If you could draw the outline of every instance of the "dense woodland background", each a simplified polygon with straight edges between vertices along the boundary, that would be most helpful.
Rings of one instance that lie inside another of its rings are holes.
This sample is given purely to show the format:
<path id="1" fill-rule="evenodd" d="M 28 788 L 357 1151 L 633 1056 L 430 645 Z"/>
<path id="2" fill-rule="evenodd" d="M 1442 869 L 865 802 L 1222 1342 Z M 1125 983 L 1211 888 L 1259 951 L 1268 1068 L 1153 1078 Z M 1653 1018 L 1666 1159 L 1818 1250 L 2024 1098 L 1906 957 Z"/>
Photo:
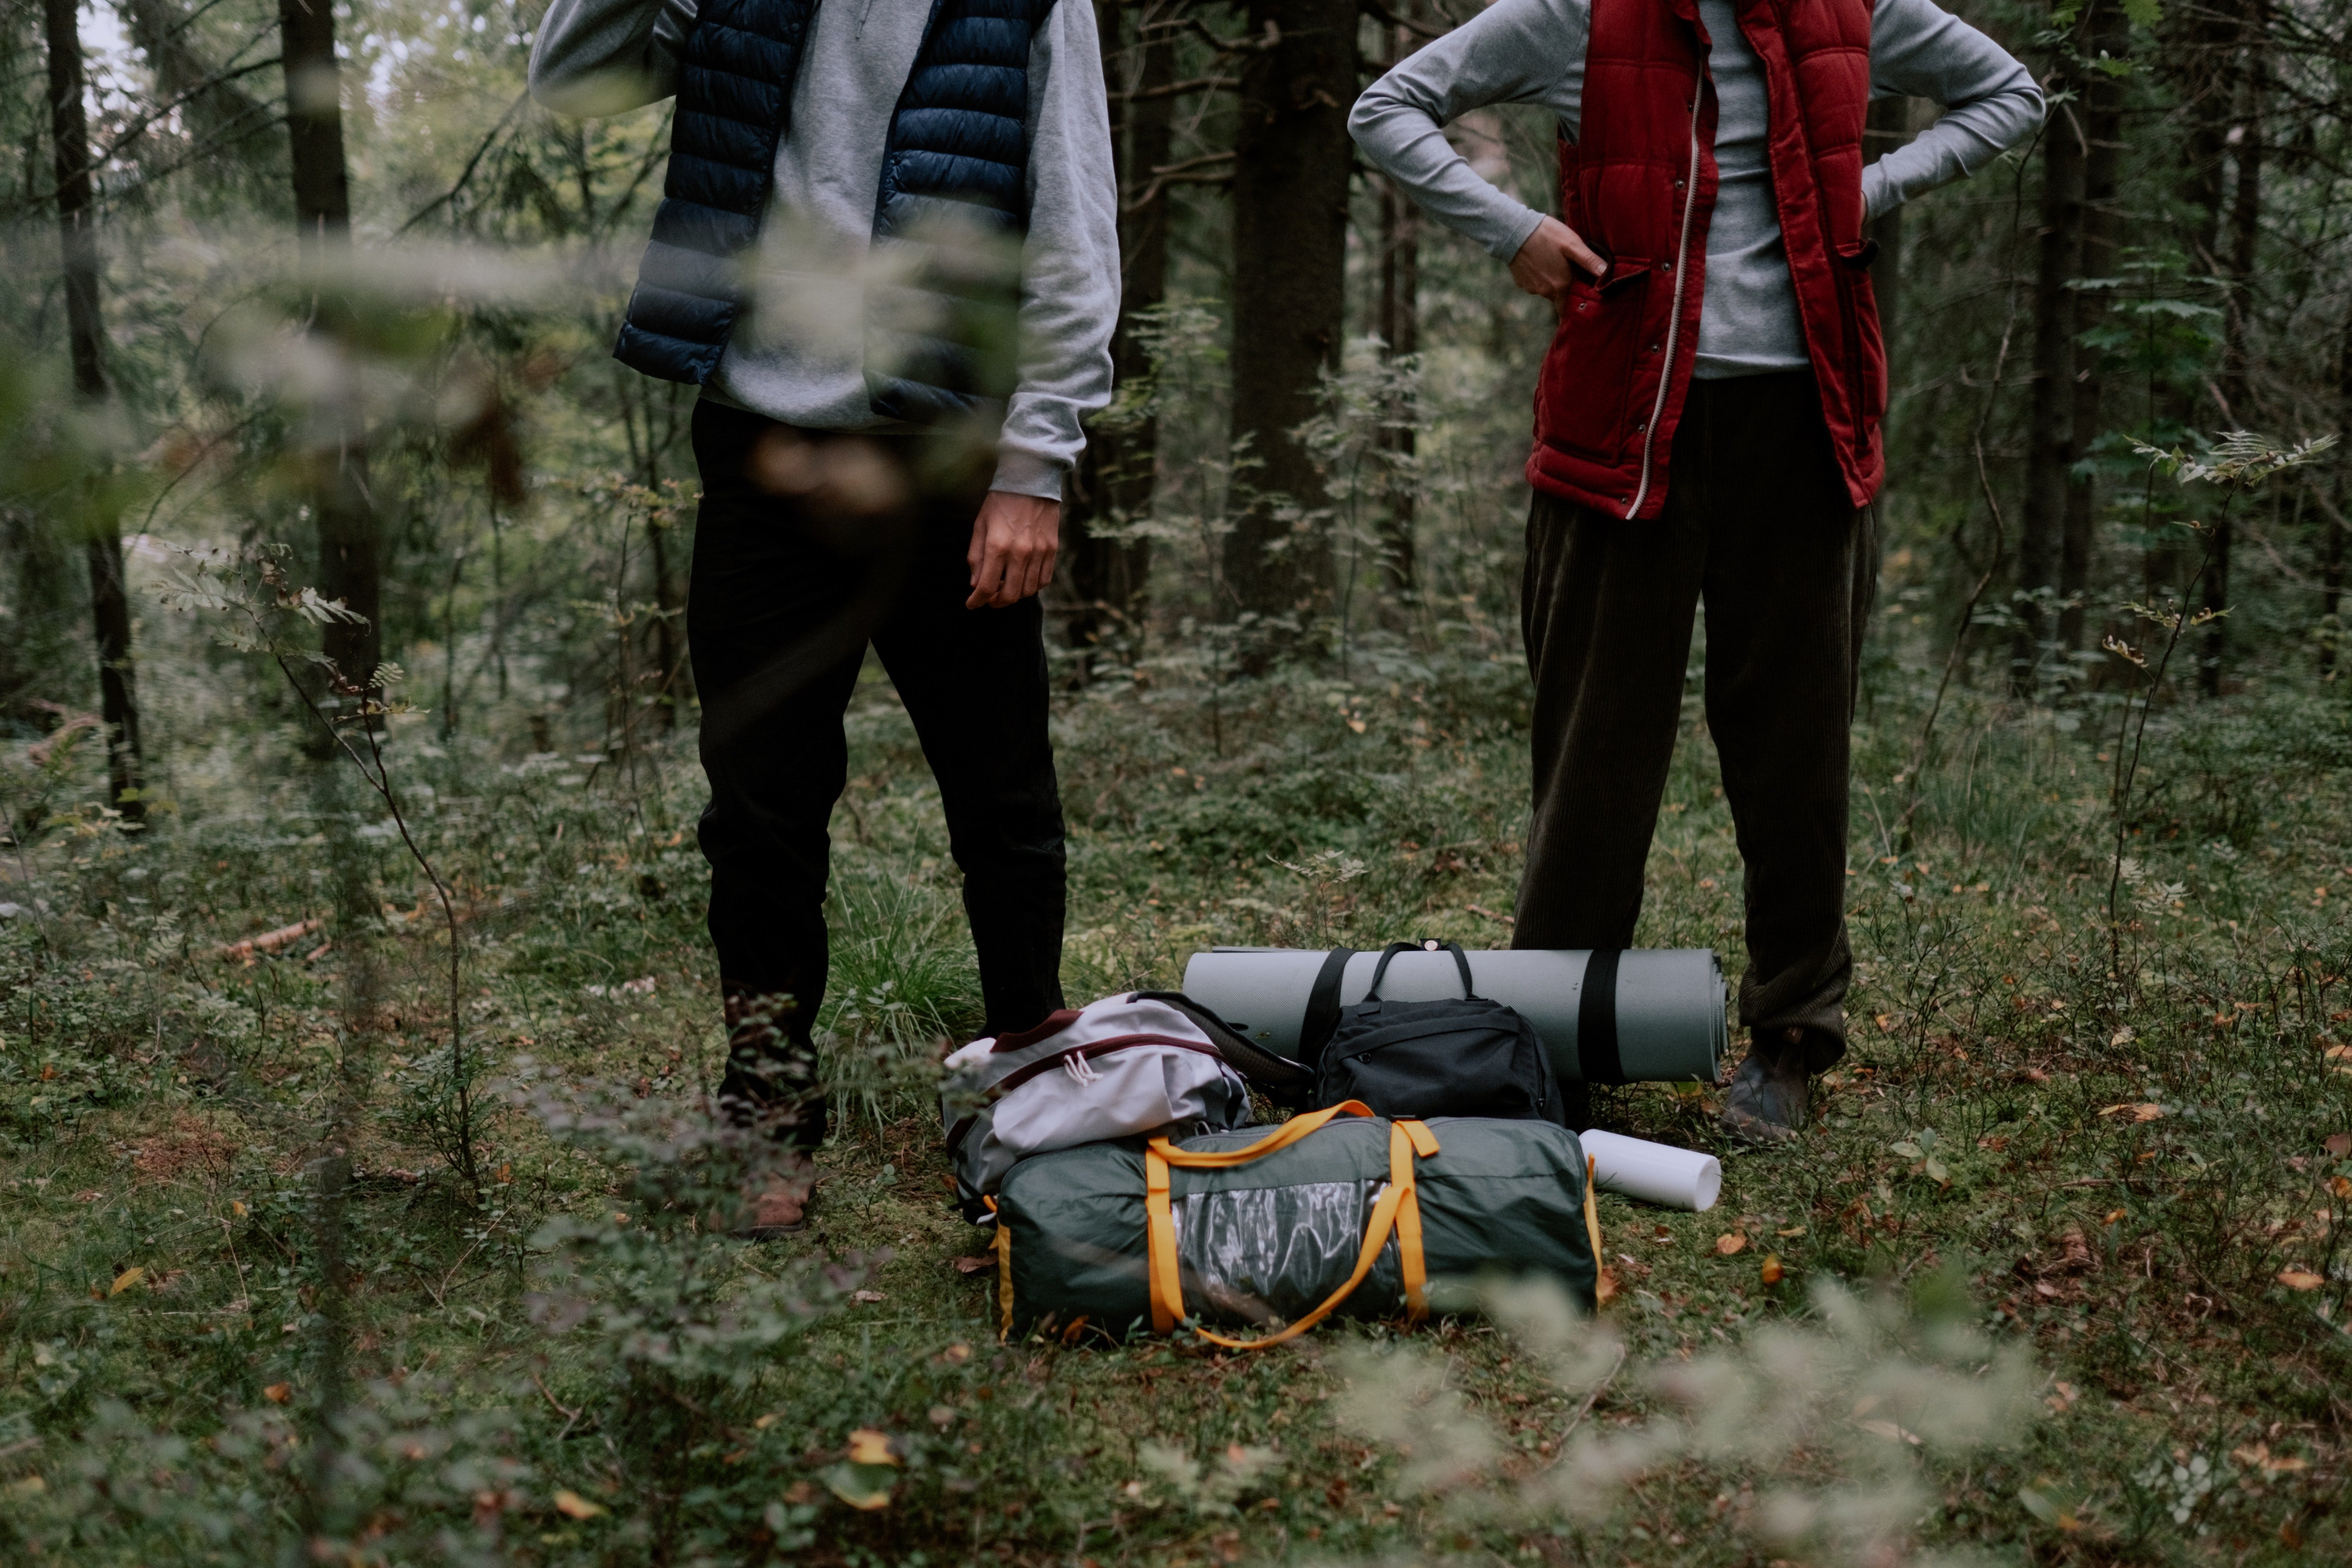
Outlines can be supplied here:
<path id="1" fill-rule="evenodd" d="M 603 358 L 659 184 L 667 110 L 582 123 L 546 114 L 522 90 L 533 17 L 522 9 L 371 7 L 345 13 L 143 0 L 115 9 L 8 13 L 7 321 L 16 345 L 0 703 L 16 724 L 43 725 L 41 701 L 130 719 L 138 660 L 94 540 L 278 540 L 302 547 L 320 591 L 371 617 L 344 654 L 437 676 L 441 726 L 601 744 L 692 710 L 677 616 L 691 545 L 690 390 L 633 377 Z M 1970 15 L 2033 62 L 2058 107 L 2041 139 L 1976 180 L 1879 221 L 1876 280 L 1894 352 L 1888 581 L 1933 645 L 1974 617 L 1969 675 L 2045 698 L 2111 679 L 2100 638 L 2132 624 L 2121 604 L 2178 596 L 2232 613 L 2201 630 L 2189 684 L 2206 694 L 2333 674 L 2347 503 L 2341 465 L 2311 468 L 2194 548 L 2166 497 L 2151 504 L 2132 439 L 2169 446 L 2244 428 L 2293 441 L 2338 431 L 2352 403 L 2352 316 L 2342 224 L 2344 18 L 2329 6 L 1979 6 Z M 1067 568 L 1055 599 L 1080 679 L 1102 662 L 1337 654 L 1366 631 L 1429 640 L 1463 616 L 1511 619 L 1522 427 L 1545 323 L 1486 258 L 1357 167 L 1339 112 L 1364 80 L 1451 20 L 1324 4 L 1101 6 L 1127 206 L 1121 403 L 1103 419 L 1069 515 Z M 1538 112 L 1473 114 L 1456 133 L 1483 173 L 1547 205 L 1553 132 Z M 1881 147 L 1909 136 L 1933 106 L 1885 100 L 1871 117 Z M 72 668 L 93 616 L 121 689 Z M 89 458 L 109 482 L 65 505 L 53 469 Z M 156 713 L 137 738 L 166 771 L 179 738 Z"/>
<path id="2" fill-rule="evenodd" d="M 1874 1563 L 1956 1551 L 2011 1561 L 2299 1561 L 2343 1555 L 2351 1415 L 2336 1205 L 2352 1195 L 2352 1059 L 2343 1037 L 2352 722 L 2338 684 L 2351 470 L 2323 445 L 2352 425 L 2352 9 L 2323 0 L 1958 5 L 2034 68 L 2054 109 L 2032 144 L 1875 226 L 1893 374 L 1882 591 L 1855 742 L 1856 1047 L 1798 1152 L 1732 1163 L 1726 1209 L 1702 1217 L 1605 1206 L 1621 1298 L 1593 1330 L 1518 1296 L 1397 1346 L 1377 1327 L 1259 1361 L 1153 1347 L 992 1346 L 985 1276 L 950 1266 L 975 1245 L 940 1199 L 929 1065 L 978 1010 L 934 790 L 878 671 L 852 709 L 853 784 L 836 819 L 835 990 L 822 1020 L 843 1105 L 814 1237 L 762 1252 L 719 1244 L 698 1223 L 749 1154 L 697 1118 L 719 1051 L 694 845 L 696 698 L 681 623 L 695 521 L 688 390 L 625 372 L 606 353 L 661 183 L 667 107 L 576 122 L 529 101 L 532 5 L 17 0 L 0 12 L 0 1551 L 33 1561 L 1232 1562 L 1246 1557 Z M 1471 13 L 1430 0 L 1097 1 L 1126 205 L 1119 390 L 1074 486 L 1052 618 L 1073 871 L 1070 991 L 1171 983 L 1205 942 L 1507 941 L 1527 779 L 1517 599 L 1529 403 L 1548 308 L 1356 163 L 1343 118 L 1360 83 Z M 1643 941 L 1738 951 L 1738 866 L 1697 710 L 1694 694 L 1653 868 Z M 1454 130 L 1480 172 L 1549 209 L 1554 127 L 1505 108 Z M 1656 1086 L 1602 1097 L 1612 1124 L 1692 1144 L 1714 1137 L 1705 1091 Z M 1897 100 L 1871 110 L 1882 151 L 1934 113 Z"/>

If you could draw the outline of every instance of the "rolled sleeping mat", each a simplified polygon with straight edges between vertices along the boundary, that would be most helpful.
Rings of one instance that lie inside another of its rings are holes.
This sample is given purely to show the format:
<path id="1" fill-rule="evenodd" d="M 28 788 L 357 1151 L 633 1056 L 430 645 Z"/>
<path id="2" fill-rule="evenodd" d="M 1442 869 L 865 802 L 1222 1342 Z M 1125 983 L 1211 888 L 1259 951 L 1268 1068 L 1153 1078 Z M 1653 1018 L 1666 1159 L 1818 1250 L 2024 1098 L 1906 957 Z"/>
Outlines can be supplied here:
<path id="1" fill-rule="evenodd" d="M 1581 1133 L 1582 1151 L 1593 1161 L 1593 1182 L 1601 1190 L 1666 1207 L 1702 1213 L 1713 1206 L 1721 1194 L 1721 1171 L 1717 1159 L 1703 1152 L 1596 1130 Z"/>
<path id="2" fill-rule="evenodd" d="M 1501 950 L 1466 953 L 1476 994 L 1511 1006 L 1528 1019 L 1544 1041 L 1560 1079 L 1589 1083 L 1716 1080 L 1727 1034 L 1722 970 L 1712 950 Z M 1311 1009 L 1328 1032 L 1331 1010 L 1364 1000 L 1381 955 L 1377 952 L 1222 946 L 1194 952 L 1186 968 L 1182 991 L 1253 1041 L 1293 1060 L 1302 1058 L 1301 1038 Z M 1383 1000 L 1426 1001 L 1461 996 L 1460 974 L 1450 952 L 1402 952 L 1392 962 L 1381 989 Z"/>

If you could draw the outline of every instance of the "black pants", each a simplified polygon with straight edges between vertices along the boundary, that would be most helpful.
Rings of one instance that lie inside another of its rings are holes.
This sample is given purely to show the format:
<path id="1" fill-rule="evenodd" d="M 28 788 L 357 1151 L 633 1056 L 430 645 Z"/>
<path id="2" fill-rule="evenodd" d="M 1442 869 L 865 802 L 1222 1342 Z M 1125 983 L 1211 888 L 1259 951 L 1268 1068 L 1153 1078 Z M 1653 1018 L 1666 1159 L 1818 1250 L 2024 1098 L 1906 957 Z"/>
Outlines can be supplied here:
<path id="1" fill-rule="evenodd" d="M 1534 807 L 1514 938 L 1520 948 L 1630 947 L 1643 896 L 1644 868 L 1675 742 L 1696 607 L 1706 605 L 1706 708 L 1745 868 L 1747 968 L 1738 994 L 1741 1022 L 1759 1033 L 1801 1027 L 1814 1071 L 1842 1057 L 1852 963 L 1844 925 L 1850 723 L 1878 563 L 1874 516 L 1852 504 L 1835 464 L 1810 372 L 1694 382 L 1671 456 L 1669 499 L 1656 521 L 1628 521 L 1538 493 L 1530 511 L 1523 605 L 1524 635 L 1534 681 Z"/>
<path id="2" fill-rule="evenodd" d="M 847 780 L 843 717 L 869 640 L 893 679 L 938 782 L 977 953 L 989 1030 L 1027 1027 L 1063 1004 L 1058 976 L 1065 915 L 1065 836 L 1047 728 L 1048 683 L 1039 602 L 971 610 L 966 552 L 988 475 L 940 476 L 927 466 L 930 445 L 917 437 L 863 438 L 798 430 L 705 400 L 695 410 L 692 437 L 703 484 L 688 603 L 689 651 L 704 711 L 699 753 L 712 792 L 698 839 L 713 873 L 709 922 L 726 995 L 731 1052 L 720 1100 L 737 1118 L 757 1118 L 795 1143 L 821 1141 L 825 1115 L 811 1037 L 827 973 L 828 817 Z"/>

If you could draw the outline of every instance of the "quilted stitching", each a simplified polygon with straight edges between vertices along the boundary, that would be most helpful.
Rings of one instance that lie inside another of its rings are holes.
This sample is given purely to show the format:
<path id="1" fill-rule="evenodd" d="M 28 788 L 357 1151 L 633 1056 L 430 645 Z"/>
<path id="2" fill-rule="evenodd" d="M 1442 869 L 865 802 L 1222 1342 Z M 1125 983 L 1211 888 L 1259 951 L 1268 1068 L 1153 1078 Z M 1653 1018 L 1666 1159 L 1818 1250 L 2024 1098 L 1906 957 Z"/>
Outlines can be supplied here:
<path id="1" fill-rule="evenodd" d="M 658 377 L 699 384 L 714 371 L 744 302 L 738 257 L 756 243 L 804 43 L 820 0 L 722 0 L 699 19 L 687 37 L 664 195 L 614 353 L 627 364 Z M 874 236 L 885 242 L 913 233 L 927 216 L 948 209 L 1014 228 L 1025 219 L 1027 66 L 1032 39 L 1055 0 L 935 0 L 923 47 L 893 115 L 877 197 Z M 984 401 L 970 391 L 980 376 L 974 346 L 934 336 L 877 332 L 877 344 L 908 374 L 877 384 L 877 411 L 916 419 L 963 412 Z"/>
<path id="2" fill-rule="evenodd" d="M 1868 279 L 1844 261 L 1860 247 L 1862 138 L 1869 89 L 1870 0 L 1738 0 L 1747 35 L 1766 69 L 1771 120 L 1770 154 L 1779 218 L 1825 415 L 1851 495 L 1858 506 L 1875 491 L 1884 469 L 1877 403 L 1884 392 L 1884 358 Z M 1563 217 L 1605 255 L 1656 262 L 1676 255 L 1688 161 L 1692 86 L 1704 64 L 1696 27 L 1659 0 L 1595 0 L 1588 54 L 1582 141 L 1560 146 Z M 1663 335 L 1665 310 L 1642 335 L 1630 376 L 1619 383 L 1576 374 L 1565 359 L 1578 351 L 1567 327 L 1555 339 L 1538 397 L 1538 439 L 1527 468 L 1531 484 L 1586 505 L 1623 507 L 1640 472 L 1642 425 L 1664 377 L 1671 377 L 1654 436 L 1653 474 L 1662 475 L 1689 378 L 1705 277 L 1704 247 L 1717 175 L 1710 150 L 1701 157 L 1677 364 L 1649 350 Z M 1624 402 L 1626 440 L 1613 458 L 1565 450 L 1543 438 L 1565 399 Z M 1716 106 L 1701 105 L 1702 145 L 1711 150 Z M 1654 274 L 1651 286 L 1661 293 L 1672 286 Z M 1665 489 L 1657 484 L 1651 500 L 1662 506 Z"/>

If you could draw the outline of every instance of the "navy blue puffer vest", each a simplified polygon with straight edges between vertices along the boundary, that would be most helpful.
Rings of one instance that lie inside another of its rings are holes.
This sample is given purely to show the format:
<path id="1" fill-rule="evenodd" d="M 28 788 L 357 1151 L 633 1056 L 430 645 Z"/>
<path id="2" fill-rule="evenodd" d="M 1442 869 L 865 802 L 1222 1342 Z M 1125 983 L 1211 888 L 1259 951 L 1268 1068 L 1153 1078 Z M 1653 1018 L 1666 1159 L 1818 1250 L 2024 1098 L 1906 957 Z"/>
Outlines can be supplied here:
<path id="1" fill-rule="evenodd" d="M 748 267 L 769 198 L 805 41 L 820 0 L 709 0 L 686 37 L 665 190 L 614 352 L 625 363 L 656 377 L 699 384 L 713 374 L 751 293 Z M 1026 223 L 1028 63 L 1032 38 L 1056 0 L 934 0 L 923 43 L 892 119 L 881 173 L 874 233 L 877 247 L 909 242 L 941 216 L 1001 232 L 1011 252 Z M 984 409 L 1011 392 L 1010 323 L 1017 297 L 1017 268 L 956 266 L 958 256 L 939 256 L 891 310 L 869 307 L 867 376 L 877 414 L 924 422 Z"/>

